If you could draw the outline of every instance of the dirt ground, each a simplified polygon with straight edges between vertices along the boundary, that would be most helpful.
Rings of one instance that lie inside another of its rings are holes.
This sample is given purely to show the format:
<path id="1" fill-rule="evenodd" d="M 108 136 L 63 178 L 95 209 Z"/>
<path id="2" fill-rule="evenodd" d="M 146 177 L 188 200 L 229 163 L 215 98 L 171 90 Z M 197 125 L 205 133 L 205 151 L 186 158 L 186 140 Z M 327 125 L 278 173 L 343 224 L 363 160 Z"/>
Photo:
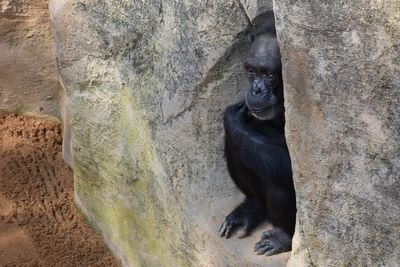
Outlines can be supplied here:
<path id="1" fill-rule="evenodd" d="M 66 266 L 118 266 L 118 263 L 104 246 L 101 236 L 92 230 L 77 211 L 73 202 L 73 173 L 64 163 L 61 156 L 62 128 L 60 124 L 52 121 L 0 113 L 0 266 Z"/>
<path id="2" fill-rule="evenodd" d="M 56 63 L 55 41 L 51 28 L 48 0 L 0 0 L 0 107 L 5 110 L 16 111 L 33 112 L 37 114 L 46 114 L 56 116 L 60 116 L 59 98 L 62 91 L 58 76 L 58 69 Z"/>

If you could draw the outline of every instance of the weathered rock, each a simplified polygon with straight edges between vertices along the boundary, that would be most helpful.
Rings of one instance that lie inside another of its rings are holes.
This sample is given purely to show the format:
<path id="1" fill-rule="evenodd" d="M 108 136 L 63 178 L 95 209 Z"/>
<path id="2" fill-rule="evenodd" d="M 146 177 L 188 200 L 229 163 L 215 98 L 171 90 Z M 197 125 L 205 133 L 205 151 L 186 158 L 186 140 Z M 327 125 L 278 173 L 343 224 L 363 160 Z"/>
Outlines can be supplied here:
<path id="1" fill-rule="evenodd" d="M 54 39 L 50 27 L 48 4 L 48 0 L 2 0 L 0 3 L 0 110 L 5 110 L 18 113 L 27 112 L 50 115 L 60 117 L 59 98 L 61 90 L 59 83 L 55 58 Z"/>
<path id="2" fill-rule="evenodd" d="M 296 235 L 289 266 L 398 266 L 400 262 L 400 115 L 400 3 L 396 1 L 332 1 L 328 3 L 321 1 L 301 1 L 275 0 L 278 36 L 283 57 L 287 118 L 286 132 L 293 162 L 298 209 Z"/>
<path id="3" fill-rule="evenodd" d="M 240 0 L 241 7 L 242 7 L 248 18 L 250 24 L 254 24 L 251 22 L 259 15 L 273 9 L 273 2 L 269 0 Z"/>
<path id="4" fill-rule="evenodd" d="M 261 228 L 250 238 L 239 240 L 235 237 L 225 241 L 218 236 L 217 230 L 224 217 L 243 198 L 229 178 L 223 156 L 222 112 L 227 105 L 236 101 L 247 86 L 241 64 L 246 48 L 242 38 L 251 18 L 256 16 L 256 2 L 246 1 L 246 8 L 251 7 L 252 12 L 244 12 L 244 6 L 237 1 L 143 1 L 107 0 L 54 0 L 50 7 L 55 31 L 59 71 L 66 94 L 65 132 L 64 149 L 66 159 L 74 168 L 77 203 L 88 218 L 103 234 L 108 245 L 126 266 L 265 266 L 283 266 L 289 253 L 268 258 L 254 255 L 253 246 L 260 236 Z M 261 5 L 260 10 L 267 10 Z"/>

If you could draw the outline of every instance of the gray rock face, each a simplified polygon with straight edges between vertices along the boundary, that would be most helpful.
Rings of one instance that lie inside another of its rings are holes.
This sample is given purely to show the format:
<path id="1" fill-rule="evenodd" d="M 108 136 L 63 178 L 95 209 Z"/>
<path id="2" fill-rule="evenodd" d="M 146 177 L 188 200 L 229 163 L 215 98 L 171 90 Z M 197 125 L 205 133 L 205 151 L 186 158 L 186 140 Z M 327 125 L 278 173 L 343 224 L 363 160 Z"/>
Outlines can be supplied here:
<path id="1" fill-rule="evenodd" d="M 287 119 L 286 132 L 293 162 L 298 210 L 296 232 L 290 266 L 398 266 L 400 262 L 400 133 L 400 89 L 400 6 L 398 1 L 355 1 L 351 2 L 333 1 L 326 3 L 322 1 L 300 1 L 276 0 L 275 6 L 278 34 L 283 58 Z"/>
<path id="2" fill-rule="evenodd" d="M 257 230 L 250 238 L 239 240 L 235 237 L 225 241 L 218 236 L 217 230 L 224 217 L 243 197 L 235 188 L 227 172 L 223 155 L 222 113 L 227 105 L 238 100 L 248 85 L 241 65 L 247 46 L 242 42 L 243 32 L 249 25 L 248 21 L 257 15 L 257 5 L 263 12 L 272 6 L 264 7 L 265 1 L 178 1 L 72 0 L 56 0 L 51 2 L 50 8 L 56 36 L 56 45 L 60 77 L 66 93 L 64 121 L 66 125 L 64 147 L 65 158 L 74 169 L 75 177 L 76 201 L 83 212 L 102 233 L 108 245 L 125 266 L 266 266 L 283 266 L 288 257 L 288 253 L 268 258 L 253 254 L 253 246 L 265 228 Z"/>

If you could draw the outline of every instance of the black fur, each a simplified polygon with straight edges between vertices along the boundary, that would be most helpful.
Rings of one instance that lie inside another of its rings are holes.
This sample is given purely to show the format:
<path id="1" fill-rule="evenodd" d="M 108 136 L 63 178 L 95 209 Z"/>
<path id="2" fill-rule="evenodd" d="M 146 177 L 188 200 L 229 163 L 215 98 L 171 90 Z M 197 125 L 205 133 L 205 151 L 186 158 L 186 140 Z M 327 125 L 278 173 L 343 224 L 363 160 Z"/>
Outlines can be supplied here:
<path id="1" fill-rule="evenodd" d="M 229 172 L 236 185 L 246 196 L 245 200 L 227 216 L 220 228 L 221 236 L 229 238 L 235 229 L 241 230 L 240 237 L 247 236 L 258 224 L 267 219 L 273 224 L 274 228 L 264 233 L 261 241 L 256 244 L 255 249 L 256 253 L 270 255 L 290 250 L 292 237 L 294 233 L 296 211 L 295 194 L 292 177 L 291 161 L 286 142 L 284 132 L 285 121 L 283 103 L 283 87 L 279 51 L 274 52 L 277 46 L 275 34 L 270 31 L 263 35 L 256 36 L 246 62 L 248 68 L 253 68 L 256 74 L 249 76 L 251 87 L 249 91 L 247 100 L 227 108 L 224 115 L 225 143 L 225 153 Z M 274 78 L 267 78 L 262 72 L 269 73 L 273 72 Z M 255 112 L 262 109 L 261 113 Z M 279 55 L 279 62 L 276 60 Z M 248 101 L 251 96 L 252 101 Z"/>

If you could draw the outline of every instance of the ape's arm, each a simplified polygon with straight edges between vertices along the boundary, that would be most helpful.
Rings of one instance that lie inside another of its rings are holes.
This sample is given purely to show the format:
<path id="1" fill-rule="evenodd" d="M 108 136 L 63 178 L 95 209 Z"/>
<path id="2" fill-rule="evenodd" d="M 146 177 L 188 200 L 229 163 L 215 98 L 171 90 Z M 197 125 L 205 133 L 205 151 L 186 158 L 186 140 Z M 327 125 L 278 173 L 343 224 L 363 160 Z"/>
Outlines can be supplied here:
<path id="1" fill-rule="evenodd" d="M 265 182 L 285 187 L 292 186 L 291 162 L 289 154 L 287 150 L 286 143 L 281 144 L 271 142 L 276 139 L 272 130 L 269 135 L 272 140 L 268 140 L 265 135 L 253 130 L 247 122 L 249 116 L 247 106 L 242 102 L 228 107 L 224 115 L 224 122 L 226 142 L 229 142 L 231 146 L 235 147 L 235 153 L 240 157 L 240 161 L 248 168 L 253 170 L 262 177 L 270 177 Z"/>

